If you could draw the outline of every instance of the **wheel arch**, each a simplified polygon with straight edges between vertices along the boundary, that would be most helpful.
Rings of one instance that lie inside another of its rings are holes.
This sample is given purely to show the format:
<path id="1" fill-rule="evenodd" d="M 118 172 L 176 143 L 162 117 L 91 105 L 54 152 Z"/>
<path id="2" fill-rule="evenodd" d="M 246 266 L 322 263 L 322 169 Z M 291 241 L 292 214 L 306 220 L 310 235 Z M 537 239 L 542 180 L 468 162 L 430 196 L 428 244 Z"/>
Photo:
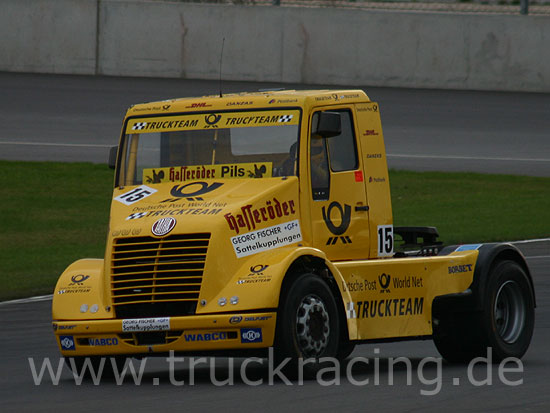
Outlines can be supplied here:
<path id="1" fill-rule="evenodd" d="M 532 276 L 524 256 L 517 247 L 511 244 L 484 244 L 480 249 L 480 253 L 476 265 L 476 270 L 474 273 L 474 281 L 472 285 L 472 289 L 476 296 L 476 303 L 481 304 L 483 298 L 493 269 L 501 262 L 508 260 L 517 263 L 524 271 L 527 277 L 533 297 L 534 306 L 536 307 L 536 298 Z"/>
<path id="2" fill-rule="evenodd" d="M 536 308 L 536 302 L 534 286 L 531 273 L 524 256 L 517 247 L 508 243 L 490 243 L 488 244 L 481 244 L 477 247 L 479 254 L 477 259 L 472 283 L 467 292 L 436 297 L 434 301 L 434 310 L 447 312 L 462 311 L 477 311 L 481 310 L 486 290 L 493 270 L 498 263 L 508 260 L 515 262 L 524 270 L 533 296 L 533 301 Z M 445 248 L 439 255 L 447 255 L 456 250 L 460 246 L 454 245 Z"/>
<path id="3" fill-rule="evenodd" d="M 333 295 L 337 305 L 338 313 L 338 318 L 341 327 L 340 334 L 342 339 L 349 340 L 349 333 L 344 301 L 341 290 L 338 286 L 338 282 L 342 278 L 338 270 L 332 264 L 324 258 L 319 256 L 305 254 L 298 257 L 291 263 L 287 270 L 281 285 L 279 297 L 279 310 L 281 307 L 281 300 L 283 296 L 289 289 L 292 284 L 301 274 L 308 273 L 314 274 L 320 278 L 327 284 Z"/>

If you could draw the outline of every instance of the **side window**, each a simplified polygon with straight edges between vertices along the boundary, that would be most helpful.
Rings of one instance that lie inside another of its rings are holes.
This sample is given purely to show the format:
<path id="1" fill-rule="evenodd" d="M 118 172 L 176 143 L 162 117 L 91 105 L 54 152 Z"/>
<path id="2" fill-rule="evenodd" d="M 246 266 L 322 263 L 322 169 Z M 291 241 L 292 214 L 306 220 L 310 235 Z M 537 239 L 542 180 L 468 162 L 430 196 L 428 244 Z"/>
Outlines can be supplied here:
<path id="1" fill-rule="evenodd" d="M 328 200 L 330 192 L 330 176 L 328 167 L 327 146 L 326 139 L 316 134 L 312 134 L 310 140 L 310 172 L 311 176 L 312 198 L 315 200 Z M 317 124 L 317 119 L 318 113 L 315 113 L 312 118 L 312 123 L 313 125 Z"/>
<path id="2" fill-rule="evenodd" d="M 331 171 L 336 172 L 354 170 L 358 167 L 356 144 L 355 141 L 353 120 L 350 110 L 340 110 L 338 111 L 341 115 L 341 134 L 337 136 L 328 139 L 328 147 Z"/>

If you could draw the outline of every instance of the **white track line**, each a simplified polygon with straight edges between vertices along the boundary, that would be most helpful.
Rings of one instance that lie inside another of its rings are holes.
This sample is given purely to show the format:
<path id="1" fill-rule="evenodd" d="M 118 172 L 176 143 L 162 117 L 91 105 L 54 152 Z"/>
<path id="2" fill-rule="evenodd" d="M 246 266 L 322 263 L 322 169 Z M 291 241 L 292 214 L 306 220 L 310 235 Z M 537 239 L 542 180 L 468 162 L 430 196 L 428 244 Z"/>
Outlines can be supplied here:
<path id="1" fill-rule="evenodd" d="M 403 154 L 387 154 L 387 158 L 402 158 L 425 159 L 459 160 L 470 160 L 493 161 L 503 161 L 510 162 L 508 161 L 527 162 L 550 162 L 550 159 L 538 158 L 523 158 L 501 157 L 487 157 L 465 156 L 435 155 L 425 155 Z M 58 143 L 36 142 L 0 141 L 0 144 L 9 145 L 24 145 L 47 146 L 70 147 L 88 147 L 109 148 L 114 145 L 88 144 L 76 144 Z"/>
<path id="2" fill-rule="evenodd" d="M 52 300 L 53 296 L 54 295 L 47 295 L 43 296 L 38 296 L 27 298 L 8 301 L 0 302 L 0 307 L 1 305 L 16 304 L 21 304 L 33 302 L 47 301 Z"/>
<path id="3" fill-rule="evenodd" d="M 507 161 L 530 162 L 550 162 L 550 159 L 532 158 L 518 158 L 502 157 L 503 158 L 490 157 L 461 156 L 432 155 L 422 155 L 400 154 L 387 154 L 387 158 L 404 158 L 427 159 L 432 159 L 455 160 L 471 160 L 494 161 Z"/>
<path id="4" fill-rule="evenodd" d="M 68 147 L 87 147 L 108 148 L 115 146 L 113 145 L 91 144 L 76 144 L 58 143 L 36 142 L 22 142 L 4 141 L 0 141 L 0 144 L 11 145 L 20 145 L 41 146 L 45 146 Z"/>

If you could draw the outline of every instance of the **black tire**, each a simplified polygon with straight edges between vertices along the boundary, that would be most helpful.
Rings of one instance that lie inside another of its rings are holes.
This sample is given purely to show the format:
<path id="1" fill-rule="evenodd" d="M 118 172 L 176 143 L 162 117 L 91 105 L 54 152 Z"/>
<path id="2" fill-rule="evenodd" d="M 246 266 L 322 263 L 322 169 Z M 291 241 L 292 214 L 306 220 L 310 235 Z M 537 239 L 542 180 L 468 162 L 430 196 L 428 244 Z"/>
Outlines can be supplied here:
<path id="1" fill-rule="evenodd" d="M 534 328 L 534 298 L 530 283 L 523 268 L 514 261 L 502 261 L 495 266 L 491 274 L 486 291 L 482 320 L 484 337 L 483 343 L 483 353 L 486 353 L 487 347 L 492 347 L 493 353 L 493 360 L 498 362 L 508 357 L 521 358 L 529 347 Z"/>
<path id="2" fill-rule="evenodd" d="M 117 376 L 121 376 L 124 366 L 126 358 L 119 356 L 78 356 L 74 357 L 65 357 L 65 365 L 70 369 L 73 375 L 77 377 L 81 377 L 86 380 L 93 380 L 106 378 L 111 379 Z M 117 371 L 115 373 L 115 366 Z"/>
<path id="3" fill-rule="evenodd" d="M 506 260 L 497 263 L 491 271 L 485 293 L 482 312 L 458 313 L 442 315 L 439 321 L 440 326 L 434 326 L 434 342 L 439 352 L 448 362 L 466 363 L 476 357 L 484 357 L 488 355 L 488 348 L 492 348 L 492 358 L 493 362 L 499 362 L 508 357 L 522 358 L 529 346 L 534 328 L 534 298 L 530 283 L 526 274 L 522 267 L 515 262 Z"/>
<path id="4" fill-rule="evenodd" d="M 287 360 L 285 371 L 292 375 L 303 373 L 303 377 L 312 378 L 324 365 L 319 359 L 325 357 L 337 358 L 338 354 L 340 338 L 340 329 L 338 312 L 335 300 L 329 287 L 320 277 L 312 274 L 305 274 L 298 277 L 281 297 L 277 325 L 276 348 L 277 362 L 282 364 Z M 302 372 L 297 371 L 300 367 Z"/>

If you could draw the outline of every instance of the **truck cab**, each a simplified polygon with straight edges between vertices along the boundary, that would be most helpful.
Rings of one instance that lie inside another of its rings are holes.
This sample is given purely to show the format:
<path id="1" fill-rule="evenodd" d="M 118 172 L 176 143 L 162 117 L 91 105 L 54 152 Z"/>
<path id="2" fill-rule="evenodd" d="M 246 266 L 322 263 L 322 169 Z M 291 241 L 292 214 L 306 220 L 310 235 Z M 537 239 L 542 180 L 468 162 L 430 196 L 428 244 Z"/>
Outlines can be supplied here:
<path id="1" fill-rule="evenodd" d="M 111 156 L 115 177 L 105 258 L 79 260 L 67 268 L 56 285 L 53 304 L 53 322 L 62 355 L 81 361 L 86 357 L 162 355 L 170 351 L 184 353 L 237 351 L 245 354 L 275 348 L 277 356 L 294 360 L 312 357 L 311 369 L 319 368 L 320 357 L 346 357 L 356 343 L 433 337 L 444 355 L 450 359 L 463 353 L 474 357 L 488 341 L 482 338 L 471 350 L 457 349 L 454 335 L 467 312 L 473 324 L 480 313 L 497 314 L 483 303 L 487 297 L 518 308 L 516 318 L 507 317 L 501 336 L 501 356 L 524 353 L 531 338 L 534 295 L 528 268 L 519 251 L 509 245 L 475 245 L 449 247 L 438 255 L 414 257 L 394 254 L 394 235 L 389 180 L 379 107 L 361 90 L 261 92 L 179 99 L 135 105 L 126 112 L 120 143 Z M 490 281 L 496 264 L 507 263 L 502 271 L 515 274 L 512 289 L 521 292 L 499 295 Z"/>

